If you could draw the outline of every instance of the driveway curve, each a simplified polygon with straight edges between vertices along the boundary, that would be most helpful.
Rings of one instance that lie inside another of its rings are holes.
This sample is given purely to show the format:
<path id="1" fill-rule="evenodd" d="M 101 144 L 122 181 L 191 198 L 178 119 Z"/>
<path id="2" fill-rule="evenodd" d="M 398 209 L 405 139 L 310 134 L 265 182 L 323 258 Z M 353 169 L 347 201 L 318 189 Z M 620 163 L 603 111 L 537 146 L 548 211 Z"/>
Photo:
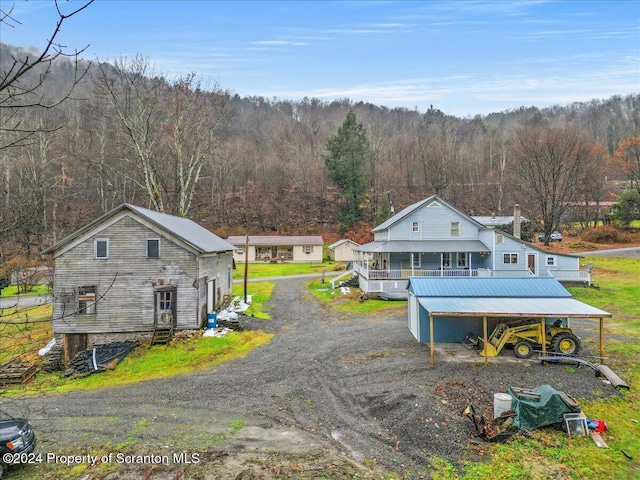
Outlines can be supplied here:
<path id="1" fill-rule="evenodd" d="M 612 394 L 590 370 L 540 364 L 533 360 L 514 362 L 509 351 L 485 367 L 477 357 L 451 350 L 437 353 L 435 365 L 429 365 L 429 347 L 415 341 L 407 328 L 404 302 L 394 314 L 383 313 L 366 316 L 352 316 L 319 306 L 299 278 L 277 281 L 270 304 L 271 320 L 245 319 L 242 326 L 275 332 L 273 341 L 238 360 L 191 374 L 115 388 L 54 394 L 9 401 L 4 400 L 0 408 L 11 409 L 29 417 L 40 435 L 40 450 L 60 454 L 99 451 L 105 443 L 116 446 L 133 443 L 138 450 L 156 454 L 171 451 L 200 452 L 201 458 L 208 458 L 209 468 L 221 468 L 210 478 L 234 478 L 253 466 L 242 456 L 253 453 L 296 454 L 320 463 L 319 451 L 333 459 L 345 458 L 364 478 L 374 470 L 395 471 L 409 478 L 428 475 L 430 459 L 440 456 L 455 464 L 469 456 L 468 441 L 476 436 L 471 422 L 460 414 L 470 402 L 481 408 L 492 404 L 493 394 L 511 386 L 530 387 L 548 383 L 579 399 Z M 588 342 L 594 342 L 596 325 L 584 324 L 580 333 Z M 278 478 L 256 467 L 256 475 L 236 478 Z M 346 465 L 332 459 L 334 479 Z"/>

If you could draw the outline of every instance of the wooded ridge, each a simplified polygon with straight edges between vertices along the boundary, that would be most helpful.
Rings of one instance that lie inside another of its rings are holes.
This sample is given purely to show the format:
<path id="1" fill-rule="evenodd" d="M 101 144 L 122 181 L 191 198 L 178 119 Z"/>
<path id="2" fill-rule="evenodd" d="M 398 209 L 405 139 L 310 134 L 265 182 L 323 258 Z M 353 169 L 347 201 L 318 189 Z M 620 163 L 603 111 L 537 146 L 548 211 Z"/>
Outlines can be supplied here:
<path id="1" fill-rule="evenodd" d="M 308 98 L 298 101 L 239 96 L 214 84 L 204 84 L 195 73 L 173 80 L 158 74 L 143 56 L 137 58 L 95 63 L 57 58 L 46 72 L 35 67 L 15 88 L 24 88 L 47 73 L 44 82 L 32 93 L 53 102 L 86 70 L 70 97 L 52 107 L 29 108 L 9 90 L 3 92 L 0 107 L 15 121 L 0 131 L 0 232 L 0 253 L 4 260 L 15 255 L 32 256 L 123 201 L 191 218 L 223 237 L 233 234 L 322 234 L 327 243 L 345 237 L 362 242 L 370 240 L 369 229 L 395 211 L 435 193 L 466 213 L 476 215 L 510 215 L 517 202 L 526 218 L 558 224 L 558 206 L 579 202 L 613 200 L 622 188 L 637 187 L 639 155 L 634 159 L 640 133 L 640 94 L 633 94 L 545 108 L 528 107 L 459 119 L 432 107 L 425 112 L 344 100 L 330 101 Z M 359 175 L 358 194 L 349 200 L 332 170 L 331 156 L 344 150 L 335 149 L 339 129 L 346 125 L 350 111 L 353 129 L 361 128 L 362 161 L 340 169 Z M 13 62 L 36 52 L 0 43 L 0 70 L 4 76 Z M 348 199 L 359 212 L 354 218 L 343 215 Z M 26 141 L 12 142 L 23 129 L 32 129 Z"/>

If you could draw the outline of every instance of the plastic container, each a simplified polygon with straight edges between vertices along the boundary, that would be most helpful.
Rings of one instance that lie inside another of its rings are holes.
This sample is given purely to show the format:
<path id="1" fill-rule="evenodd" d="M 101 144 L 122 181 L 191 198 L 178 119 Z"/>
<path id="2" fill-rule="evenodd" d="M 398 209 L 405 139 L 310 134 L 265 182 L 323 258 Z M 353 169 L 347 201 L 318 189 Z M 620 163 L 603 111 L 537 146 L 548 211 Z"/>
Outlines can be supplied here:
<path id="1" fill-rule="evenodd" d="M 216 328 L 217 326 L 217 314 L 213 312 L 211 313 L 207 313 L 207 328 Z"/>
<path id="2" fill-rule="evenodd" d="M 504 393 L 494 393 L 494 419 L 500 417 L 502 413 L 512 410 L 512 399 L 511 395 Z"/>

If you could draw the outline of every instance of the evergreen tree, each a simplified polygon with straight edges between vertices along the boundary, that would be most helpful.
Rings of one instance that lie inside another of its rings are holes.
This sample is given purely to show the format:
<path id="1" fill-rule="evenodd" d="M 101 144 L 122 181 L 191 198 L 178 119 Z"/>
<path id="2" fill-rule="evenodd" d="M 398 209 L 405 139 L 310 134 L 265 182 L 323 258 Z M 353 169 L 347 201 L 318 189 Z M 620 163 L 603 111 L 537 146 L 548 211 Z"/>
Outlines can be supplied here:
<path id="1" fill-rule="evenodd" d="M 366 167 L 366 157 L 369 151 L 369 143 L 363 124 L 357 122 L 355 113 L 351 110 L 347 115 L 346 119 L 335 136 L 329 138 L 327 145 L 328 155 L 324 156 L 325 163 L 330 177 L 337 185 L 340 196 L 339 213 L 341 222 L 343 227 L 350 227 L 362 219 L 363 215 L 363 205 L 370 183 L 370 179 Z"/>

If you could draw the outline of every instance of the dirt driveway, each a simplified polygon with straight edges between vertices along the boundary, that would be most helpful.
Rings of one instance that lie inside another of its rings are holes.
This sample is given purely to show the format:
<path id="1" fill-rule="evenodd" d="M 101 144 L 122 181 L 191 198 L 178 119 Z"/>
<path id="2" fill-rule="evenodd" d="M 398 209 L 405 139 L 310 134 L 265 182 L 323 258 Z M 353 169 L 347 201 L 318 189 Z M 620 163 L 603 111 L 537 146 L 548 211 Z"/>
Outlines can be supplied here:
<path id="1" fill-rule="evenodd" d="M 123 456 L 103 459 L 112 469 L 95 466 L 83 472 L 93 478 L 220 478 L 354 478 L 380 478 L 379 472 L 397 472 L 407 478 L 429 478 L 429 461 L 434 455 L 456 463 L 474 454 L 467 446 L 475 434 L 470 420 L 460 415 L 469 402 L 482 409 L 492 404 L 493 394 L 514 386 L 530 388 L 547 383 L 579 399 L 614 393 L 588 370 L 554 365 L 541 366 L 535 361 L 515 361 L 509 351 L 485 368 L 480 358 L 462 355 L 454 348 L 437 351 L 435 365 L 429 365 L 429 348 L 414 341 L 406 325 L 406 314 L 353 317 L 323 309 L 305 290 L 303 280 L 285 280 L 276 283 L 271 304 L 272 321 L 247 320 L 244 328 L 258 328 L 277 332 L 271 343 L 250 353 L 245 358 L 194 374 L 118 388 L 29 398 L 11 406 L 30 418 L 40 436 L 39 451 L 57 455 L 86 454 L 100 457 L 105 443 Z M 577 331 L 587 343 L 597 340 L 596 325 L 584 322 Z M 32 465 L 24 471 L 45 479 L 52 465 Z M 57 478 L 67 470 L 70 478 L 79 478 L 70 467 L 57 467 Z M 139 458 L 135 455 L 152 455 L 156 457 Z"/>

